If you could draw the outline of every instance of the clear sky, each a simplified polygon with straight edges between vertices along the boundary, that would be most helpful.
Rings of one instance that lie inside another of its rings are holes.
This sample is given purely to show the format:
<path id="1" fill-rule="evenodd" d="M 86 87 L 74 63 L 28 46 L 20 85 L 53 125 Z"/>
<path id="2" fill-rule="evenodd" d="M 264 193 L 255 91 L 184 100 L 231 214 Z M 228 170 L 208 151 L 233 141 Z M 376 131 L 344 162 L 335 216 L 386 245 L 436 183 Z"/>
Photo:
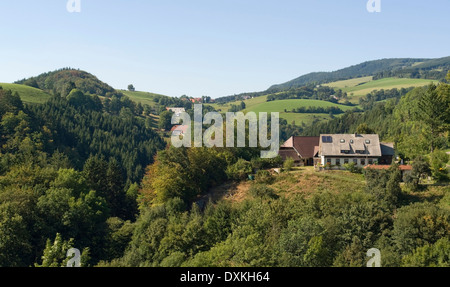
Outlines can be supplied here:
<path id="1" fill-rule="evenodd" d="M 0 53 L 1 57 L 0 82 L 10 82 L 65 67 L 77 68 L 90 72 L 116 89 L 126 89 L 128 84 L 134 84 L 137 90 L 154 92 L 172 96 L 210 96 L 214 98 L 244 92 L 263 91 L 273 84 L 282 83 L 307 73 L 318 71 L 332 71 L 369 60 L 400 57 L 432 58 L 450 56 L 450 0 L 381 0 L 381 13 L 369 13 L 366 8 L 367 0 L 270 0 L 81 0 L 81 13 L 69 13 L 66 8 L 67 0 L 0 0 Z"/>

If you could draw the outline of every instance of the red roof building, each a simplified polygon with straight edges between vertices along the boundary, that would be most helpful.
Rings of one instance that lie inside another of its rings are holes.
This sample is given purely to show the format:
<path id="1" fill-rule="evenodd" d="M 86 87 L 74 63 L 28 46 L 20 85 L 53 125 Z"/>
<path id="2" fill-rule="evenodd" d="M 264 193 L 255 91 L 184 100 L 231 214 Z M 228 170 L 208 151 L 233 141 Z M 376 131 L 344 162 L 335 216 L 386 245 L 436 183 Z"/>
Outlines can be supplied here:
<path id="1" fill-rule="evenodd" d="M 316 152 L 316 148 L 319 146 L 320 137 L 309 137 L 293 136 L 286 141 L 280 148 L 279 154 L 285 161 L 288 157 L 294 159 L 295 165 L 300 166 L 314 166 L 314 157 Z"/>

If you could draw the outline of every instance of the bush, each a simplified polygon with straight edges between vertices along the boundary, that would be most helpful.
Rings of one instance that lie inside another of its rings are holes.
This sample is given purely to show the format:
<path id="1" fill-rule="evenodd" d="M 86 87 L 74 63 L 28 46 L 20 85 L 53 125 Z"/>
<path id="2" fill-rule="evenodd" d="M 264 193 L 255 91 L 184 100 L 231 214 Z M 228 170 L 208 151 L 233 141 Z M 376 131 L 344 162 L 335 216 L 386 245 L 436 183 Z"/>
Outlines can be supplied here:
<path id="1" fill-rule="evenodd" d="M 249 192 L 253 197 L 258 198 L 263 198 L 274 199 L 278 198 L 278 197 L 273 189 L 263 184 L 255 184 L 254 186 L 253 184 L 249 190 Z"/>
<path id="2" fill-rule="evenodd" d="M 251 163 L 243 159 L 239 159 L 236 163 L 228 167 L 226 171 L 227 176 L 231 179 L 236 180 L 242 180 L 246 179 L 248 174 L 252 173 L 252 168 Z"/>
<path id="3" fill-rule="evenodd" d="M 283 163 L 282 157 L 278 156 L 274 158 L 270 158 L 266 159 L 257 157 L 258 158 L 253 158 L 251 161 L 252 168 L 255 169 L 263 169 L 276 168 L 280 167 Z"/>
<path id="4" fill-rule="evenodd" d="M 274 178 L 269 171 L 265 170 L 259 170 L 256 174 L 256 175 L 255 179 L 257 183 L 262 183 L 271 184 L 274 180 Z"/>
<path id="5" fill-rule="evenodd" d="M 449 160 L 449 156 L 446 152 L 439 150 L 435 150 L 431 155 L 431 170 L 433 178 L 439 181 L 443 181 L 448 180 L 448 173 L 447 166 L 446 166 Z"/>
<path id="6" fill-rule="evenodd" d="M 352 173 L 362 173 L 362 169 L 356 166 L 357 165 L 353 162 L 349 163 L 347 163 L 343 165 L 346 170 L 351 172 Z"/>
<path id="7" fill-rule="evenodd" d="M 286 159 L 283 165 L 284 170 L 289 172 L 290 171 L 291 171 L 294 166 L 294 159 L 290 158 Z"/>

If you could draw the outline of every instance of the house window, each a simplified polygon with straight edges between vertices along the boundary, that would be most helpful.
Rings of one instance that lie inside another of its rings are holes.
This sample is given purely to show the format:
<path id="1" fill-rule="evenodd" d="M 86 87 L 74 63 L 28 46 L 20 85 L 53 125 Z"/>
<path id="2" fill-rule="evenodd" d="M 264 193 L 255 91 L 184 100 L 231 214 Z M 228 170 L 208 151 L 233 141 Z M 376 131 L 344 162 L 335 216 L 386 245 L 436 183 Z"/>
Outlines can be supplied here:
<path id="1" fill-rule="evenodd" d="M 338 165 L 339 167 L 340 163 L 340 159 L 336 159 L 336 165 Z"/>
<path id="2" fill-rule="evenodd" d="M 372 165 L 373 163 L 373 159 L 369 159 L 368 161 L 369 165 Z"/>
<path id="3" fill-rule="evenodd" d="M 340 142 L 341 143 L 345 143 L 345 139 L 341 139 Z"/>
<path id="4" fill-rule="evenodd" d="M 348 164 L 349 162 L 349 160 L 348 159 L 344 159 L 344 164 Z"/>
<path id="5" fill-rule="evenodd" d="M 322 138 L 322 142 L 325 143 L 332 143 L 333 141 L 332 142 L 332 137 L 330 136 L 323 136 Z"/>
<path id="6" fill-rule="evenodd" d="M 327 164 L 331 164 L 331 159 L 327 159 Z"/>
<path id="7" fill-rule="evenodd" d="M 354 142 L 353 138 L 352 140 L 351 138 L 350 143 L 353 144 Z"/>
<path id="8" fill-rule="evenodd" d="M 365 159 L 361 159 L 361 165 L 365 165 L 366 163 Z"/>
<path id="9" fill-rule="evenodd" d="M 370 144 L 372 142 L 369 140 L 365 140 L 366 145 L 367 144 Z"/>
<path id="10" fill-rule="evenodd" d="M 357 164 L 358 163 L 357 159 L 353 159 L 354 164 Z"/>

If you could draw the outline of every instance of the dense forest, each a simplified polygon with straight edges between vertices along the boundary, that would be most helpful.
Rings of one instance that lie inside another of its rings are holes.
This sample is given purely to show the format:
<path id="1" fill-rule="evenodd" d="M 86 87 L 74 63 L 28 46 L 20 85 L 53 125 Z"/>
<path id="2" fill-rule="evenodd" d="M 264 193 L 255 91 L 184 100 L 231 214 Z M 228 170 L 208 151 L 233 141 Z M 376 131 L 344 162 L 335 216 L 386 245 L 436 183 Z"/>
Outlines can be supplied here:
<path id="1" fill-rule="evenodd" d="M 39 263 L 48 238 L 54 239 L 57 234 L 68 241 L 71 237 L 79 246 L 89 247 L 92 260 L 100 260 L 105 252 L 105 237 L 108 231 L 108 218 L 113 217 L 122 220 L 133 220 L 137 213 L 136 197 L 139 183 L 145 171 L 146 166 L 153 162 L 153 158 L 157 150 L 163 149 L 166 145 L 157 133 L 145 126 L 144 120 L 136 117 L 131 113 L 122 112 L 118 115 L 108 113 L 98 97 L 86 95 L 75 89 L 65 98 L 55 97 L 43 105 L 25 106 L 21 101 L 19 95 L 0 89 L 0 98 L 1 133 L 0 142 L 0 192 L 1 220 L 0 266 L 28 266 Z"/>
<path id="2" fill-rule="evenodd" d="M 325 123 L 297 128 L 281 120 L 281 136 L 286 139 L 293 134 L 316 135 L 323 133 L 378 133 L 382 139 L 395 141 L 399 157 L 413 164 L 413 173 L 404 178 L 395 164 L 389 170 L 361 172 L 355 169 L 339 172 L 309 173 L 305 170 L 293 170 L 291 161 L 282 162 L 280 158 L 261 159 L 259 148 L 169 148 L 162 137 L 147 124 L 146 113 L 125 97 L 114 95 L 105 97 L 83 91 L 77 84 L 63 94 L 56 89 L 50 101 L 40 105 L 25 105 L 18 94 L 0 88 L 0 266 L 65 266 L 68 260 L 66 251 L 73 247 L 82 251 L 81 266 L 159 266 L 166 267 L 189 266 L 251 267 L 272 266 L 366 266 L 366 250 L 373 248 L 381 249 L 383 266 L 450 266 L 450 195 L 447 165 L 449 157 L 445 151 L 449 146 L 450 102 L 450 85 L 443 83 L 413 90 L 375 92 L 363 98 L 364 111 L 350 111 Z M 242 191 L 242 198 L 233 201 L 231 195 L 213 192 L 228 185 Z M 189 102 L 181 99 L 170 101 L 162 97 L 154 101 L 178 104 Z"/>

